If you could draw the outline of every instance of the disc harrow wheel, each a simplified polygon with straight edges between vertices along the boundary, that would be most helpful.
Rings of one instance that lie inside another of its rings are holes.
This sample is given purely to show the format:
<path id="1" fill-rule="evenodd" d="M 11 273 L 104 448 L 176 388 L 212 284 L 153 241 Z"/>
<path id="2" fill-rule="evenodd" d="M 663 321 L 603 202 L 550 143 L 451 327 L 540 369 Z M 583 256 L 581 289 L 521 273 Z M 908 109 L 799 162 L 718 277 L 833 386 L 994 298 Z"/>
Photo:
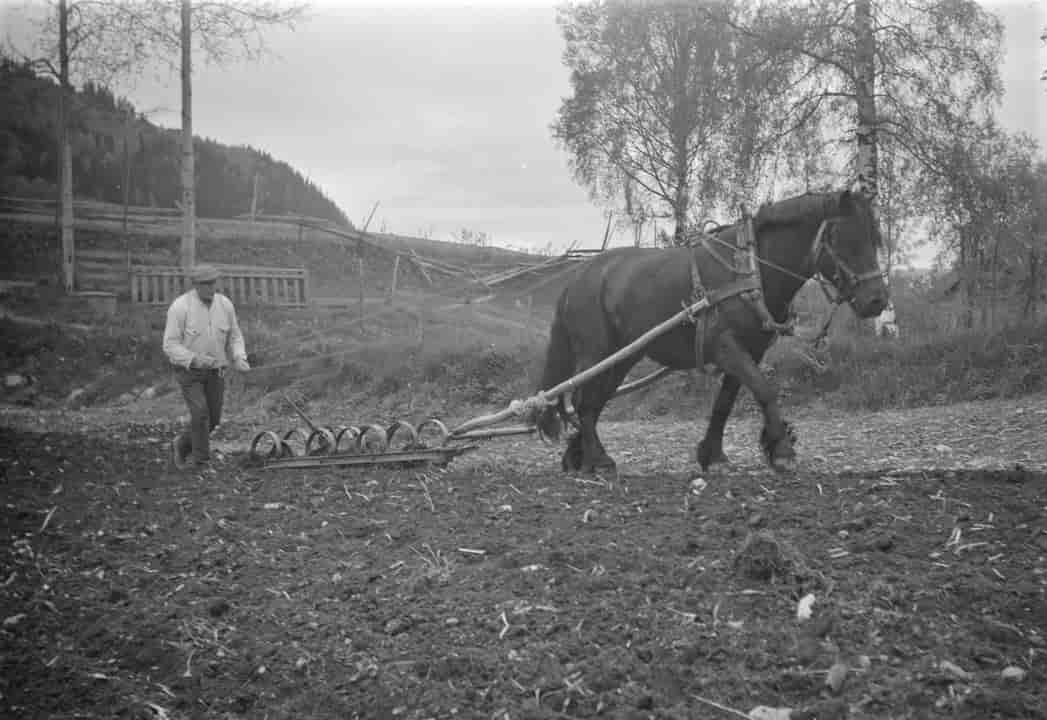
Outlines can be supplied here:
<path id="1" fill-rule="evenodd" d="M 357 452 L 361 454 L 380 454 L 386 452 L 388 448 L 388 436 L 386 430 L 379 425 L 364 425 L 360 427 L 360 433 L 357 439 Z"/>
<path id="2" fill-rule="evenodd" d="M 432 436 L 432 446 L 438 446 L 443 445 L 446 441 L 449 434 L 449 430 L 443 422 L 435 418 L 429 418 L 418 425 L 416 433 L 420 447 L 427 447 L 431 444 L 427 442 Z"/>
<path id="3" fill-rule="evenodd" d="M 320 427 L 310 433 L 305 444 L 305 453 L 307 456 L 326 455 L 330 454 L 335 451 L 336 443 L 334 432 L 329 428 L 325 427 Z"/>
<path id="4" fill-rule="evenodd" d="M 295 457 L 307 454 L 307 450 L 308 436 L 300 429 L 296 427 L 286 432 L 281 443 L 282 451 L 281 457 Z M 295 446 L 290 442 L 294 439 L 297 439 L 302 447 L 302 452 L 295 452 Z"/>
<path id="5" fill-rule="evenodd" d="M 346 451 L 355 451 L 357 447 L 358 439 L 360 435 L 360 429 L 354 426 L 340 426 L 335 434 L 335 452 Z"/>
<path id="6" fill-rule="evenodd" d="M 276 459 L 282 456 L 282 445 L 280 437 L 274 432 L 269 430 L 265 430 L 256 434 L 251 443 L 249 454 L 251 458 L 262 461 L 272 459 Z"/>
<path id="7" fill-rule="evenodd" d="M 386 451 L 392 451 L 398 449 L 405 450 L 416 449 L 418 441 L 418 432 L 408 421 L 396 420 L 386 430 Z M 394 445 L 394 440 L 398 440 L 400 444 L 398 447 Z"/>

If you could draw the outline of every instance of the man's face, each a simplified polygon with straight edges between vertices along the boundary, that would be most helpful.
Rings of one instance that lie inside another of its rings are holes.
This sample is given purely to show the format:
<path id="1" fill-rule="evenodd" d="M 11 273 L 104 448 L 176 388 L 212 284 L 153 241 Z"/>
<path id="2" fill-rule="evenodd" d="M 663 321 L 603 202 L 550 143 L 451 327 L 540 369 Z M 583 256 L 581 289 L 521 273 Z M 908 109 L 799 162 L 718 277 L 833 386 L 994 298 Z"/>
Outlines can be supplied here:
<path id="1" fill-rule="evenodd" d="M 206 303 L 210 303 L 213 299 L 215 291 L 216 282 L 212 280 L 210 281 L 199 281 L 195 282 L 195 287 L 201 300 Z"/>

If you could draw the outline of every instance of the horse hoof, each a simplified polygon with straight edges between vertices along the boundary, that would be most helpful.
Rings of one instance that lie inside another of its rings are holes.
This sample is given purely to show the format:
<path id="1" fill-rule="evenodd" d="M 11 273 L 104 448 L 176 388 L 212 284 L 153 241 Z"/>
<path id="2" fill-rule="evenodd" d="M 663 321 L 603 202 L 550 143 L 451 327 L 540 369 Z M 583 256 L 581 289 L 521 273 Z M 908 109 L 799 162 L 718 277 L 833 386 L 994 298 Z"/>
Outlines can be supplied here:
<path id="1" fill-rule="evenodd" d="M 699 455 L 698 459 L 698 463 L 703 471 L 709 471 L 719 466 L 727 468 L 732 467 L 733 464 L 725 454 L 721 452 L 717 455 L 712 457 L 703 458 Z"/>
<path id="2" fill-rule="evenodd" d="M 719 464 L 730 466 L 731 462 L 722 449 L 714 453 L 706 449 L 704 440 L 698 443 L 695 454 L 695 458 L 703 471 L 707 471 L 713 466 Z"/>
<path id="3" fill-rule="evenodd" d="M 771 464 L 774 470 L 779 473 L 794 473 L 797 467 L 797 462 L 795 457 L 784 457 L 774 459 Z"/>
<path id="4" fill-rule="evenodd" d="M 566 448 L 562 454 L 561 467 L 564 472 L 575 472 L 581 469 L 583 460 L 580 436 L 576 433 L 569 437 Z"/>
<path id="5" fill-rule="evenodd" d="M 570 447 L 562 454 L 561 465 L 564 472 L 574 472 L 578 471 L 582 468 L 581 453 L 574 448 Z"/>
<path id="6" fill-rule="evenodd" d="M 615 463 L 611 461 L 586 466 L 583 471 L 583 474 L 590 475 L 594 477 L 606 480 L 615 481 L 618 479 L 618 470 Z"/>
<path id="7" fill-rule="evenodd" d="M 796 454 L 794 449 L 795 439 L 795 434 L 789 425 L 785 424 L 785 434 L 776 440 L 772 440 L 766 425 L 761 432 L 760 443 L 766 460 L 771 467 L 778 471 L 780 465 L 789 465 L 794 463 Z"/>

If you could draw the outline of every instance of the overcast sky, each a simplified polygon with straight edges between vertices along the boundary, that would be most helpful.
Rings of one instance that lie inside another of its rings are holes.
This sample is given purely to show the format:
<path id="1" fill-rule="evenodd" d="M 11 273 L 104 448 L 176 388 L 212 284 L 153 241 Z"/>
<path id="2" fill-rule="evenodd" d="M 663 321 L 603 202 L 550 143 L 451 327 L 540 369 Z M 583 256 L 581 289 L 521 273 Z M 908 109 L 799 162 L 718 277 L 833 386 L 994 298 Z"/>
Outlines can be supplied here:
<path id="1" fill-rule="evenodd" d="M 604 216 L 571 177 L 564 152 L 555 146 L 548 128 L 569 85 L 554 3 L 547 0 L 485 0 L 466 4 L 401 0 L 369 3 L 327 0 L 311 4 L 310 17 L 293 32 L 276 28 L 266 35 L 275 57 L 223 68 L 198 64 L 194 71 L 194 133 L 226 143 L 253 145 L 290 164 L 314 181 L 359 225 L 375 201 L 381 201 L 371 228 L 443 239 L 462 227 L 489 233 L 496 244 L 559 249 L 577 241 L 580 247 L 598 245 L 603 232 Z M 1047 22 L 1045 0 L 1014 0 L 987 3 L 1003 14 L 1006 24 L 1004 77 L 1007 93 L 1001 118 L 1009 129 L 1030 132 L 1047 148 L 1047 86 L 1036 80 L 1047 59 L 1037 36 Z M 150 75 L 119 91 L 143 111 L 162 107 L 150 116 L 157 123 L 178 128 L 179 88 L 177 78 Z M 18 41 L 18 18 L 26 13 L 24 0 L 0 0 L 0 25 Z M 629 242 L 620 232 L 615 245 Z"/>

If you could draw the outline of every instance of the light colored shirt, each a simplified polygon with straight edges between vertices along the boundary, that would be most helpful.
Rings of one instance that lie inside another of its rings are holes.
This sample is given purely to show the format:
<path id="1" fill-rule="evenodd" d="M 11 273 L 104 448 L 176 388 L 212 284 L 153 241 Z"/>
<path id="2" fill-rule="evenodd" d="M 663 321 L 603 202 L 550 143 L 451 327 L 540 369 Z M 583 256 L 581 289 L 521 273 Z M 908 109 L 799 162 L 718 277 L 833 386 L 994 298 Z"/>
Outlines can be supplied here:
<path id="1" fill-rule="evenodd" d="M 174 300 L 168 310 L 163 342 L 163 351 L 173 365 L 189 368 L 195 356 L 210 356 L 216 360 L 216 367 L 226 367 L 238 359 L 246 359 L 244 340 L 236 318 L 235 310 L 232 301 L 221 293 L 216 292 L 210 305 L 204 303 L 199 297 L 196 290 L 192 289 Z"/>

